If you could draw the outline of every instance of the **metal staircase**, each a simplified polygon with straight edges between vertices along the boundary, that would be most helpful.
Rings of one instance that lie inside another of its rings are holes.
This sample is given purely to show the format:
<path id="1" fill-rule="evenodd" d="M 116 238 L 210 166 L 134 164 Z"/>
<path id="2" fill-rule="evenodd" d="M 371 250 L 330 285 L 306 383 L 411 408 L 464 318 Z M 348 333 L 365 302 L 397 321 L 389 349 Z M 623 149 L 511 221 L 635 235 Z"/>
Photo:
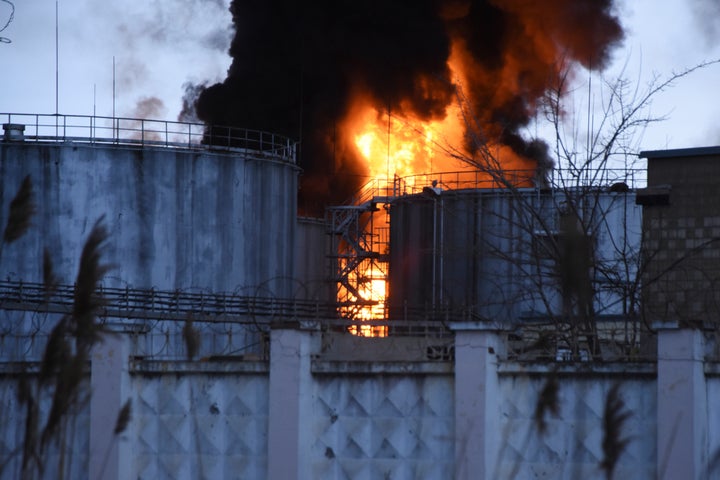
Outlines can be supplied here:
<path id="1" fill-rule="evenodd" d="M 373 288 L 373 283 L 387 282 L 389 243 L 389 215 L 387 206 L 394 198 L 392 185 L 387 182 L 382 186 L 374 181 L 360 189 L 360 194 L 348 205 L 328 207 L 326 211 L 328 230 L 330 237 L 331 280 L 337 287 L 336 296 L 341 317 L 351 319 L 370 319 L 379 315 L 378 308 L 384 308 L 383 300 L 378 300 L 377 293 Z"/>

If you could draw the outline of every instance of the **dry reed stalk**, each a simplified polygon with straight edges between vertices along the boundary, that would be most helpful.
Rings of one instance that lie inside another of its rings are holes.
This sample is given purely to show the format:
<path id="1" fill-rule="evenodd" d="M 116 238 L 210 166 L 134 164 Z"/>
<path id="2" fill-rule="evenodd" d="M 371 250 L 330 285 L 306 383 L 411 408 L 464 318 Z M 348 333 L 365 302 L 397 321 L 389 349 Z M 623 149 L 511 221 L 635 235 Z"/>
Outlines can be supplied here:
<path id="1" fill-rule="evenodd" d="M 39 413 L 39 409 L 34 397 L 28 391 L 28 395 L 21 399 L 21 403 L 26 404 L 25 431 L 25 436 L 23 444 L 22 471 L 23 473 L 23 478 L 25 478 L 32 462 L 39 468 L 42 468 L 42 463 L 37 449 L 38 437 Z"/>
<path id="2" fill-rule="evenodd" d="M 185 342 L 187 356 L 188 360 L 192 360 L 198 352 L 200 340 L 199 336 L 199 332 L 193 327 L 193 321 L 190 315 L 187 316 L 182 332 L 183 338 Z"/>
<path id="3" fill-rule="evenodd" d="M 599 467 L 604 471 L 608 480 L 612 479 L 615 468 L 622 453 L 629 442 L 629 438 L 623 436 L 623 430 L 625 423 L 632 413 L 627 409 L 624 402 L 619 393 L 620 383 L 615 383 L 608 393 L 606 400 L 603 418 L 603 441 L 602 445 L 603 449 L 604 457 Z"/>
<path id="4" fill-rule="evenodd" d="M 541 391 L 536 404 L 536 408 L 534 414 L 534 421 L 540 434 L 544 434 L 547 428 L 547 424 L 545 418 L 547 412 L 551 413 L 557 417 L 559 410 L 559 383 L 556 374 L 553 372 L 547 380 Z"/>
<path id="5" fill-rule="evenodd" d="M 59 282 L 54 272 L 51 255 L 48 249 L 46 247 L 43 252 L 43 281 L 45 301 L 47 302 L 56 290 Z"/>
<path id="6" fill-rule="evenodd" d="M 125 431 L 131 419 L 132 414 L 131 411 L 131 407 L 132 399 L 129 398 L 118 413 L 115 426 L 113 432 L 114 436 L 112 440 L 108 445 L 103 460 L 100 470 L 100 477 L 103 476 L 112 449 L 119 435 Z"/>
<path id="7" fill-rule="evenodd" d="M 28 174 L 24 179 L 16 195 L 10 203 L 8 220 L 3 237 L 4 242 L 10 244 L 22 236 L 29 228 L 31 224 L 31 219 L 36 211 L 36 206 L 34 202 L 34 198 L 31 178 Z"/>
<path id="8" fill-rule="evenodd" d="M 58 322 L 50 333 L 44 352 L 40 368 L 39 376 L 41 384 L 46 383 L 54 379 L 58 369 L 68 364 L 72 356 L 72 351 L 71 346 L 67 338 L 68 334 L 67 326 L 68 322 L 68 317 L 63 317 Z"/>
<path id="9" fill-rule="evenodd" d="M 103 224 L 103 216 L 95 224 L 89 235 L 82 252 L 76 282 L 74 301 L 72 316 L 77 349 L 89 354 L 90 347 L 100 340 L 101 327 L 94 321 L 103 303 L 101 296 L 96 294 L 97 287 L 104 275 L 114 267 L 110 265 L 100 263 L 101 253 L 108 236 L 107 230 Z"/>
<path id="10" fill-rule="evenodd" d="M 100 262 L 102 250 L 108 235 L 101 218 L 94 225 L 84 245 L 80 260 L 72 313 L 68 316 L 63 317 L 53 329 L 44 353 L 40 374 L 41 383 L 50 384 L 54 387 L 50 409 L 41 437 L 41 449 L 45 448 L 56 435 L 63 424 L 63 420 L 79 405 L 83 403 L 82 386 L 86 366 L 90 359 L 91 350 L 94 344 L 101 340 L 102 327 L 95 321 L 102 303 L 102 298 L 96 293 L 97 287 L 104 275 L 111 267 Z M 52 286 L 54 282 L 51 265 L 48 259 L 44 268 L 46 287 Z"/>
<path id="11" fill-rule="evenodd" d="M 100 218 L 93 227 L 82 251 L 76 282 L 76 287 L 72 313 L 60 319 L 51 332 L 43 356 L 37 384 L 31 385 L 24 372 L 20 377 L 18 388 L 18 402 L 26 409 L 21 470 L 22 478 L 42 478 L 46 467 L 44 456 L 49 442 L 56 439 L 61 445 L 61 457 L 65 455 L 62 451 L 68 418 L 88 401 L 89 395 L 82 387 L 85 372 L 93 345 L 101 339 L 102 327 L 95 321 L 102 305 L 102 297 L 95 292 L 103 276 L 113 267 L 100 262 L 102 249 L 108 237 L 108 233 Z M 10 204 L 8 220 L 0 244 L 0 257 L 3 245 L 12 243 L 24 235 L 31 226 L 31 220 L 36 211 L 31 178 L 28 174 Z M 43 253 L 43 278 L 45 301 L 49 300 L 59 283 L 54 271 L 50 251 L 46 248 Z M 124 431 L 130 420 L 130 401 L 119 412 L 115 430 L 116 435 Z M 51 392 L 52 400 L 45 424 L 41 426 L 39 408 L 43 391 Z M 58 473 L 63 474 L 65 458 L 60 458 Z M 1 463 L 0 471 L 4 470 L 6 463 Z"/>
<path id="12" fill-rule="evenodd" d="M 123 406 L 118 414 L 114 431 L 114 435 L 118 435 L 124 432 L 128 425 L 131 419 L 131 406 L 132 400 L 128 399 Z"/>
<path id="13" fill-rule="evenodd" d="M 46 447 L 57 432 L 62 421 L 71 410 L 72 406 L 79 403 L 80 395 L 80 387 L 84 377 L 84 368 L 87 360 L 87 356 L 79 354 L 72 357 L 67 364 L 59 367 L 55 380 L 56 380 L 51 406 L 42 434 L 41 441 L 41 447 Z"/>

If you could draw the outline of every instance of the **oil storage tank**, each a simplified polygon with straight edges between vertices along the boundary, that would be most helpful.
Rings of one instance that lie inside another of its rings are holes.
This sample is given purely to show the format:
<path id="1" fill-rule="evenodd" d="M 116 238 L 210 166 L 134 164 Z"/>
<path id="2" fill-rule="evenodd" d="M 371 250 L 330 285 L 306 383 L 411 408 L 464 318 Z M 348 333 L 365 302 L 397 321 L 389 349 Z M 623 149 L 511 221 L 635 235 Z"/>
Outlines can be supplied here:
<path id="1" fill-rule="evenodd" d="M 514 309 L 508 299 L 516 294 L 519 289 L 512 285 L 517 267 L 511 259 L 519 245 L 516 239 L 519 228 L 513 221 L 513 197 L 502 192 L 476 189 L 444 190 L 437 188 L 425 188 L 423 193 L 399 197 L 391 204 L 390 262 L 389 275 L 389 304 L 391 315 L 419 317 L 431 312 L 436 315 L 449 308 L 456 314 L 462 311 L 485 318 L 511 318 Z"/>
<path id="2" fill-rule="evenodd" d="M 594 292 L 595 311 L 603 315 L 622 314 L 622 281 L 635 281 L 640 243 L 641 212 L 635 204 L 633 192 L 616 192 L 606 188 L 550 189 L 525 188 L 507 189 L 496 188 L 442 189 L 433 186 L 424 188 L 422 192 L 396 197 L 390 207 L 390 249 L 388 306 L 390 318 L 419 319 L 481 320 L 503 323 L 532 318 L 547 319 L 561 314 L 562 306 L 561 290 L 558 284 L 557 249 L 562 245 L 560 219 L 570 203 L 574 203 L 588 233 L 595 267 L 587 272 Z M 606 276 L 606 272 L 618 272 L 615 277 Z"/>
<path id="3" fill-rule="evenodd" d="M 115 266 L 104 279 L 104 286 L 167 290 L 194 289 L 289 298 L 292 292 L 293 259 L 298 168 L 295 162 L 295 143 L 281 136 L 246 130 L 227 131 L 236 137 L 230 149 L 202 144 L 202 125 L 140 120 L 108 119 L 104 124 L 95 117 L 9 116 L 6 134 L 0 145 L 0 203 L 6 208 L 25 177 L 31 176 L 37 212 L 28 233 L 15 244 L 6 246 L 2 261 L 4 280 L 42 282 L 42 273 L 37 263 L 45 247 L 50 252 L 56 271 L 64 276 L 63 281 L 72 283 L 82 244 L 96 221 L 101 218 L 111 234 L 102 260 Z"/>

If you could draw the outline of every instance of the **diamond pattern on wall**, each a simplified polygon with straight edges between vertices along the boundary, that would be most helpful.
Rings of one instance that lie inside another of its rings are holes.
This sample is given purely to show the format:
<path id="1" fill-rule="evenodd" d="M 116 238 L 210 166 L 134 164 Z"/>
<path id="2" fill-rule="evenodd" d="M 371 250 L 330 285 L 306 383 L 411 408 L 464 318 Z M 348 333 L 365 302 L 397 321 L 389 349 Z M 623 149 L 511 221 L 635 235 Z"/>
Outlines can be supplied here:
<path id="1" fill-rule="evenodd" d="M 603 420 L 605 398 L 614 381 L 612 378 L 595 377 L 575 378 L 561 376 L 559 394 L 560 404 L 557 418 L 546 413 L 547 429 L 543 436 L 538 433 L 533 417 L 538 396 L 544 385 L 544 378 L 539 376 L 500 376 L 500 413 L 501 423 L 499 436 L 501 440 L 499 464 L 497 474 L 498 478 L 506 478 L 513 474 L 515 478 L 600 479 L 606 478 L 599 466 L 602 460 Z M 643 379 L 623 380 L 620 392 L 627 410 L 631 411 L 624 433 L 630 440 L 616 467 L 614 478 L 654 478 L 656 465 L 655 448 L 656 417 L 655 380 Z"/>
<path id="2" fill-rule="evenodd" d="M 350 478 L 359 479 L 390 478 L 395 479 L 433 478 L 444 479 L 453 477 L 454 433 L 454 394 L 452 378 L 443 376 L 386 376 L 376 375 L 371 377 L 344 377 L 328 376 L 316 377 L 313 410 L 313 441 L 311 462 L 313 478 L 320 479 Z"/>
<path id="3" fill-rule="evenodd" d="M 202 375 L 169 373 L 161 376 L 133 376 L 134 405 L 138 406 L 132 422 L 134 470 L 133 479 L 179 479 L 224 478 L 230 479 L 265 478 L 267 470 L 267 450 L 268 386 L 267 377 L 262 375 Z"/>

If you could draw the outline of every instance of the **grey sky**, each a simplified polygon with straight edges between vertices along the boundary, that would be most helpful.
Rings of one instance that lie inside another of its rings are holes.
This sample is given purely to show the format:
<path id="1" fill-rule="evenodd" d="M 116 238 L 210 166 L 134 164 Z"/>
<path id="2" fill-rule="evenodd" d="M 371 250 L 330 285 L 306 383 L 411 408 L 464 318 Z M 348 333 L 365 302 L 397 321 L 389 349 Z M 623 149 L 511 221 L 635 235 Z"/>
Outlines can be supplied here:
<path id="1" fill-rule="evenodd" d="M 228 0 L 164 0 L 103 2 L 88 0 L 59 0 L 59 114 L 110 115 L 112 111 L 113 55 L 116 68 L 116 114 L 122 116 L 147 116 L 175 121 L 180 110 L 184 83 L 214 82 L 223 79 L 230 61 L 227 51 L 232 34 Z M 627 35 L 624 46 L 615 53 L 615 63 L 605 75 L 610 77 L 625 65 L 628 77 L 643 86 L 653 75 L 665 75 L 708 59 L 720 58 L 720 9 L 714 0 L 622 0 L 620 4 L 621 16 Z M 13 43 L 0 43 L 0 112 L 55 113 L 55 0 L 15 0 L 15 19 L 0 35 L 9 38 Z M 672 89 L 656 98 L 652 110 L 656 115 L 669 114 L 669 121 L 651 126 L 642 138 L 642 149 L 676 148 L 720 144 L 720 128 L 716 123 L 720 108 L 716 93 L 720 66 L 713 66 L 682 80 Z M 587 79 L 578 78 L 578 106 L 587 98 Z M 8 4 L 0 0 L 0 29 L 10 13 Z"/>

